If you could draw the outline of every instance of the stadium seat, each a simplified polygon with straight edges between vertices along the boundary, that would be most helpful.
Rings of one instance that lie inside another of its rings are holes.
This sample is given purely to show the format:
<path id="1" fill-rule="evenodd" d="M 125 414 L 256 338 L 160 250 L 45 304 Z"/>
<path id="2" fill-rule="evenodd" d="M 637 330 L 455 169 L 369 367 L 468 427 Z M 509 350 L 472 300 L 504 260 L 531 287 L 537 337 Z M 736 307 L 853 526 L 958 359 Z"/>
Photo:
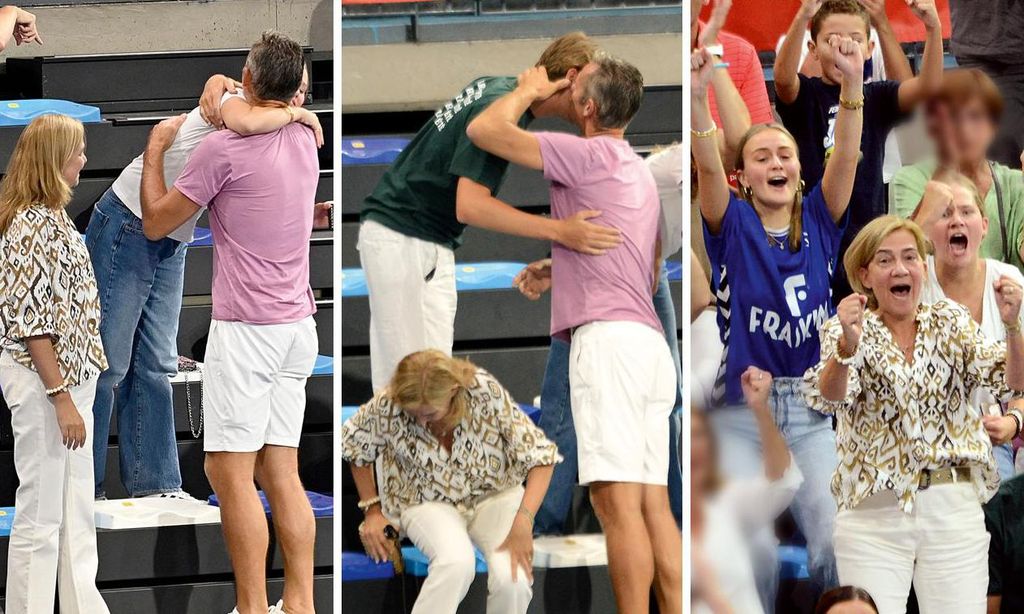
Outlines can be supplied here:
<path id="1" fill-rule="evenodd" d="M 419 549 L 414 546 L 405 546 L 401 548 L 406 574 L 416 577 L 427 577 L 429 562 L 426 556 Z M 476 560 L 476 573 L 486 573 L 487 566 L 482 553 L 478 549 L 474 549 Z"/>
<path id="2" fill-rule="evenodd" d="M 784 545 L 778 547 L 778 554 L 780 571 L 779 575 L 781 580 L 796 580 L 809 578 L 808 567 L 807 569 L 808 557 L 806 547 L 791 545 Z"/>
<path id="3" fill-rule="evenodd" d="M 84 123 L 97 123 L 102 121 L 99 108 L 94 106 L 80 104 L 64 100 L 48 99 L 30 100 L 16 100 L 0 101 L 0 126 L 23 126 L 28 124 L 37 117 L 47 114 L 63 114 L 79 120 Z"/>
<path id="4" fill-rule="evenodd" d="M 355 582 L 359 581 L 387 579 L 395 576 L 395 570 L 392 562 L 376 563 L 367 554 L 356 552 L 341 552 L 341 576 L 342 582 Z"/>
<path id="5" fill-rule="evenodd" d="M 307 495 L 315 517 L 328 517 L 333 516 L 333 512 L 334 502 L 333 497 L 314 492 L 306 491 Z M 258 494 L 267 516 L 271 515 L 271 508 L 264 492 L 261 489 Z M 219 506 L 219 502 L 215 493 L 208 498 L 209 505 L 213 506 Z"/>
<path id="6" fill-rule="evenodd" d="M 395 160 L 410 140 L 406 138 L 386 138 L 361 137 L 357 138 L 342 138 L 342 165 L 356 165 L 389 164 Z"/>
<path id="7" fill-rule="evenodd" d="M 514 276 L 526 267 L 526 263 L 515 262 L 481 262 L 457 264 L 455 272 L 456 282 L 456 288 L 458 292 L 465 292 L 485 290 L 496 290 L 512 288 Z M 342 296 L 348 298 L 353 297 L 368 296 L 365 274 L 360 267 L 342 268 L 341 278 L 342 286 Z"/>

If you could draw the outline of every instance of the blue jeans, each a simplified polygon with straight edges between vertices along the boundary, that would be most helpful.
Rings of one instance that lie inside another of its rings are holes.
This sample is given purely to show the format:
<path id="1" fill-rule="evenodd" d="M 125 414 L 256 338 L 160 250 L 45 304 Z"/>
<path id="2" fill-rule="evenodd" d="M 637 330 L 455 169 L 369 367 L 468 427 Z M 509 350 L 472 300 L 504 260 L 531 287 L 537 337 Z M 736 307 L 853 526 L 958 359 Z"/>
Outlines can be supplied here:
<path id="1" fill-rule="evenodd" d="M 830 490 L 831 479 L 838 463 L 835 439 L 830 418 L 807 407 L 800 389 L 800 378 L 776 378 L 770 398 L 774 421 L 792 453 L 804 479 L 789 509 L 807 542 L 809 572 L 816 594 L 839 584 L 833 549 L 833 532 L 837 507 Z M 743 479 L 763 475 L 763 463 L 760 437 L 755 419 L 750 409 L 744 406 L 733 406 L 712 410 L 709 415 L 717 439 L 720 468 L 727 477 Z M 778 582 L 778 565 L 774 533 L 758 536 L 751 548 L 759 593 L 766 612 L 774 611 Z"/>
<path id="2" fill-rule="evenodd" d="M 996 466 L 1000 477 L 1000 481 L 1004 482 L 1014 477 L 1015 475 L 1014 457 L 1012 444 L 1008 443 L 993 447 L 993 454 Z"/>
<path id="3" fill-rule="evenodd" d="M 578 458 L 569 391 L 569 356 L 570 344 L 562 340 L 552 338 L 541 394 L 541 414 L 539 425 L 547 437 L 557 445 L 565 461 L 556 465 L 544 500 L 536 515 L 534 530 L 537 534 L 563 534 L 572 502 L 574 487 L 577 483 Z M 681 527 L 682 517 L 682 480 L 679 450 L 681 439 L 681 390 L 677 395 L 676 408 L 670 417 L 669 425 L 670 431 L 669 497 L 673 513 Z M 681 375 L 676 319 L 667 274 L 663 268 L 658 290 L 654 298 L 655 307 L 670 345 L 677 372 Z"/>
<path id="4" fill-rule="evenodd" d="M 150 242 L 143 234 L 142 223 L 109 189 L 95 206 L 87 230 L 86 239 L 97 281 L 101 305 L 100 333 L 110 367 L 98 377 L 94 410 L 94 464 L 97 496 L 105 496 L 104 481 L 112 410 L 116 407 L 118 422 L 121 480 L 130 497 L 180 490 L 181 482 L 176 443 L 171 385 L 169 378 L 177 373 L 177 328 L 182 299 L 186 244 L 168 238 Z"/>

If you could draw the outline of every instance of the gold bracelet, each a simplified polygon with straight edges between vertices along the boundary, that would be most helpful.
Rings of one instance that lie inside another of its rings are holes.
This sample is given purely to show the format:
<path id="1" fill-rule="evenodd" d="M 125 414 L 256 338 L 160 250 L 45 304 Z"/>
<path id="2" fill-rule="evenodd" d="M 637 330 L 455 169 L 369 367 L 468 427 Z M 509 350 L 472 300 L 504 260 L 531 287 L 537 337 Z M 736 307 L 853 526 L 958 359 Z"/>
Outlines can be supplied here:
<path id="1" fill-rule="evenodd" d="M 707 138 L 713 136 L 717 131 L 717 126 L 713 125 L 710 129 L 703 131 L 699 131 L 691 128 L 691 135 L 696 138 Z"/>
<path id="2" fill-rule="evenodd" d="M 841 106 L 849 110 L 858 110 L 864 108 L 865 100 L 863 96 L 857 101 L 850 101 L 845 99 L 840 96 L 839 101 Z"/>
<path id="3" fill-rule="evenodd" d="M 290 116 L 290 121 L 292 122 L 296 121 L 296 113 L 294 108 L 289 105 L 284 107 L 289 114 Z"/>
<path id="4" fill-rule="evenodd" d="M 1018 319 L 1011 323 L 1004 323 L 1006 330 L 1007 336 L 1014 335 L 1021 333 L 1021 325 Z"/>
<path id="5" fill-rule="evenodd" d="M 518 511 L 520 513 L 527 517 L 530 521 L 532 527 L 535 523 L 535 517 L 533 513 L 528 509 L 524 506 L 521 506 Z"/>

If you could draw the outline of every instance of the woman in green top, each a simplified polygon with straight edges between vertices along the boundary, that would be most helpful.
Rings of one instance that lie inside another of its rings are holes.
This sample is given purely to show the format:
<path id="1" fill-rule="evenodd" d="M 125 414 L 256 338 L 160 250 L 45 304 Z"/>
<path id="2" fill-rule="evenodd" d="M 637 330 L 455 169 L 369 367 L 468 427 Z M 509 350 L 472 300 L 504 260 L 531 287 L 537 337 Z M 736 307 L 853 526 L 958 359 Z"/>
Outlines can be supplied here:
<path id="1" fill-rule="evenodd" d="M 910 217 L 921 201 L 927 183 L 940 167 L 957 171 L 971 179 L 984 199 L 986 217 L 990 220 L 989 232 L 981 246 L 980 256 L 1005 262 L 1024 270 L 1020 252 L 1022 221 L 1024 217 L 1024 188 L 1021 171 L 991 161 L 985 157 L 997 133 L 1004 103 L 998 88 L 988 76 L 976 69 L 956 69 L 945 72 L 942 88 L 926 104 L 926 123 L 928 132 L 936 145 L 936 157 L 902 168 L 892 179 L 889 190 L 889 212 L 902 217 Z"/>

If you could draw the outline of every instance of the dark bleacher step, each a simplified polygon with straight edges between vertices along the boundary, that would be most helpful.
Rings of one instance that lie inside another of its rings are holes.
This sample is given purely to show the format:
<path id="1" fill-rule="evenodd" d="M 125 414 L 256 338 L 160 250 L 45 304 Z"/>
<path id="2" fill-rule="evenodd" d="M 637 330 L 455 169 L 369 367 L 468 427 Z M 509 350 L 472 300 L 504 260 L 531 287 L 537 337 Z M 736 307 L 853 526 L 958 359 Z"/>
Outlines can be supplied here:
<path id="1" fill-rule="evenodd" d="M 463 243 L 455 252 L 456 262 L 465 263 L 491 261 L 531 262 L 548 257 L 551 251 L 551 243 L 549 242 L 489 231 L 475 227 L 466 227 L 463 237 Z M 359 222 L 350 221 L 341 223 L 342 267 L 361 267 L 359 253 L 356 247 L 358 240 Z"/>
<path id="2" fill-rule="evenodd" d="M 606 565 L 589 567 L 548 569 L 534 568 L 533 598 L 528 610 L 528 614 L 614 614 L 617 610 Z M 407 576 L 403 579 L 371 580 L 342 583 L 342 611 L 364 614 L 406 614 L 405 606 L 412 607 L 424 579 Z M 460 604 L 457 614 L 480 614 L 486 610 L 487 580 L 486 574 L 477 574 L 466 597 Z M 403 586 L 405 593 L 403 603 Z"/>
<path id="3" fill-rule="evenodd" d="M 194 108 L 208 77 L 219 73 L 240 78 L 248 49 L 63 56 L 24 58 L 7 58 L 7 78 L 21 98 L 57 98 L 97 106 L 105 113 L 148 111 L 184 111 Z M 320 74 L 311 74 L 311 81 L 321 80 Z M 307 60 L 311 58 L 312 48 L 305 48 Z M 312 71 L 320 65 L 313 65 Z"/>
<path id="4" fill-rule="evenodd" d="M 85 232 L 95 204 L 116 179 L 121 171 L 116 171 L 109 176 L 97 177 L 85 177 L 81 178 L 73 193 L 71 201 L 66 208 L 69 215 L 75 223 L 80 232 Z M 333 172 L 329 170 L 321 170 L 315 197 L 316 202 L 328 201 L 333 199 Z M 200 226 L 209 227 L 206 212 L 200 217 Z"/>
<path id="5" fill-rule="evenodd" d="M 306 405 L 302 432 L 331 430 L 333 424 L 332 375 L 314 375 L 307 380 L 306 388 Z M 182 382 L 172 383 L 175 431 L 181 439 L 192 439 L 192 432 L 189 422 L 188 405 L 186 395 L 186 384 Z M 197 380 L 189 384 L 192 401 L 194 423 L 198 429 L 202 406 L 202 387 Z M 111 421 L 111 437 L 116 437 L 118 430 L 116 412 Z M 0 424 L 3 424 L 4 417 L 0 417 Z M 0 411 L 7 411 L 4 406 Z M 7 431 L 5 426 L 0 428 Z"/>
<path id="6" fill-rule="evenodd" d="M 299 452 L 299 472 L 307 490 L 325 493 L 333 493 L 333 434 L 329 431 L 314 433 L 305 433 L 301 436 Z M 196 498 L 205 499 L 213 492 L 205 476 L 203 444 L 202 440 L 193 440 L 189 434 L 190 440 L 179 440 L 177 445 L 184 490 Z M 0 506 L 13 506 L 18 482 L 13 460 L 13 451 L 8 447 L 0 451 Z M 107 474 L 104 483 L 108 497 L 114 499 L 128 497 L 120 482 L 119 451 L 118 445 L 108 445 Z"/>
<path id="7" fill-rule="evenodd" d="M 205 351 L 209 330 L 212 306 L 208 304 L 183 306 L 179 318 L 179 328 L 177 340 L 179 354 L 201 361 L 205 355 Z M 317 300 L 317 313 L 313 316 L 317 326 L 317 332 L 320 344 L 318 351 L 322 355 L 333 356 L 333 301 L 329 299 Z"/>
<path id="8" fill-rule="evenodd" d="M 530 347 L 461 351 L 455 350 L 454 355 L 469 360 L 494 374 L 518 402 L 532 404 L 535 396 L 540 394 L 549 349 L 548 344 Z M 347 351 L 341 361 L 342 391 L 341 405 L 360 405 L 372 397 L 372 390 L 369 358 L 364 347 L 362 353 L 354 354 Z"/>
<path id="9" fill-rule="evenodd" d="M 192 612 L 219 614 L 230 612 L 235 606 L 235 589 L 232 582 L 195 582 L 100 590 L 111 614 L 161 614 L 169 612 L 187 613 Z M 314 605 L 318 612 L 331 612 L 333 608 L 333 575 L 326 573 L 314 576 Z M 267 581 L 270 603 L 276 603 L 282 594 L 284 582 L 282 578 L 274 578 Z"/>
<path id="10" fill-rule="evenodd" d="M 539 301 L 531 301 L 522 296 L 517 289 L 510 287 L 506 289 L 460 292 L 458 296 L 458 308 L 455 324 L 455 342 L 496 342 L 549 337 L 550 331 L 550 294 L 545 294 Z M 370 314 L 368 297 L 342 297 L 342 347 L 369 346 L 369 324 Z M 681 297 L 682 282 L 671 282 L 673 297 Z M 677 301 L 677 322 L 681 323 L 681 301 Z"/>
<path id="11" fill-rule="evenodd" d="M 220 576 L 229 578 L 232 571 L 220 523 L 113 530 L 97 529 L 97 546 L 99 562 L 97 584 L 103 593 L 137 589 L 116 588 L 117 583 L 160 580 L 163 585 L 174 579 L 193 581 L 202 576 Z M 333 517 L 316 518 L 316 534 L 314 556 L 314 565 L 323 579 L 333 566 Z M 268 570 L 274 574 L 283 570 L 283 557 L 275 537 L 273 525 L 268 523 L 273 554 L 268 559 Z M 7 558 L 9 537 L 0 537 L 0 586 L 6 587 Z M 133 610 L 116 610 L 111 606 L 111 612 L 136 612 Z M 278 595 L 280 591 L 279 584 L 277 590 L 271 588 L 271 594 Z M 160 586 L 151 586 L 150 590 L 159 590 Z M 152 611 L 159 612 L 169 611 L 161 608 Z M 233 604 L 223 611 L 229 612 Z"/>
<path id="12" fill-rule="evenodd" d="M 190 246 L 187 251 L 183 295 L 188 296 L 207 296 L 211 294 L 213 265 L 213 246 Z M 334 284 L 333 268 L 333 232 L 329 230 L 314 231 L 310 243 L 310 285 L 315 290 L 332 288 Z M 273 223 L 274 219 L 267 222 Z"/>
<path id="13" fill-rule="evenodd" d="M 540 172 L 515 165 L 510 165 L 504 181 L 498 193 L 498 198 L 511 205 L 518 207 L 547 207 L 549 202 L 549 185 Z M 342 198 L 341 213 L 346 216 L 359 214 L 362 208 L 364 199 L 371 193 L 389 165 L 342 165 Z"/>

